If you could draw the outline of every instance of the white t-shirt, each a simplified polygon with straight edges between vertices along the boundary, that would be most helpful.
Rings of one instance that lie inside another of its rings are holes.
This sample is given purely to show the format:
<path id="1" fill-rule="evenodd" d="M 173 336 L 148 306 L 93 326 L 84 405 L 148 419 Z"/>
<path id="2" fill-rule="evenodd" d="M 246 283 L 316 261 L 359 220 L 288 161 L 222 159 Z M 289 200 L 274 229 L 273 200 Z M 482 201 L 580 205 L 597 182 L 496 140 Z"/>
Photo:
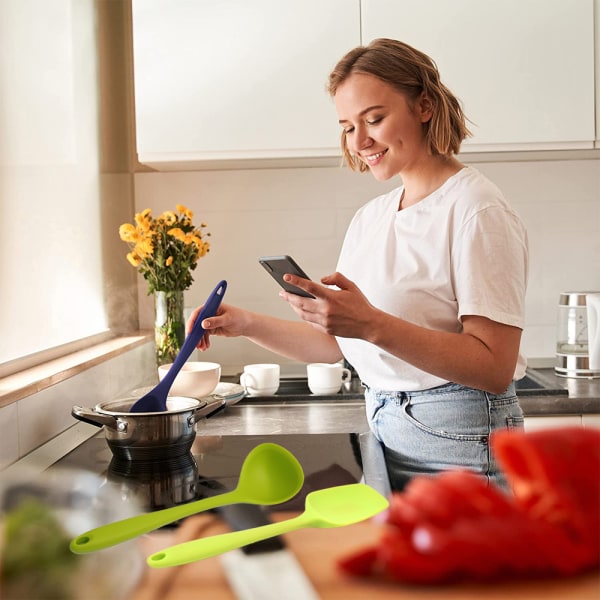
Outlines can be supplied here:
<path id="1" fill-rule="evenodd" d="M 524 306 L 528 268 L 527 234 L 523 224 L 497 187 L 474 168 L 465 167 L 446 181 L 441 187 L 413 206 L 397 211 L 402 187 L 374 199 L 359 209 L 348 228 L 336 269 L 355 283 L 375 307 L 413 323 L 434 330 L 457 332 L 462 331 L 461 316 L 479 315 L 504 324 L 524 328 Z M 345 357 L 354 367 L 363 381 L 371 387 L 384 390 L 411 391 L 428 389 L 448 382 L 419 369 L 364 340 L 338 337 L 337 341 Z M 520 354 L 514 379 L 524 376 L 526 360 Z"/>

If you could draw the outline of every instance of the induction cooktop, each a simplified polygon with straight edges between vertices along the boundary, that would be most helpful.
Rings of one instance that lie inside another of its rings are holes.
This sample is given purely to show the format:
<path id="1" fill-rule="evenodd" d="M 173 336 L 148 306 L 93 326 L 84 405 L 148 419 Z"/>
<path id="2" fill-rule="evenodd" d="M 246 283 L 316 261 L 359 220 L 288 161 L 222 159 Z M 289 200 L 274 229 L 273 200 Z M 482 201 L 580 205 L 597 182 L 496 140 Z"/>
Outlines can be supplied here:
<path id="1" fill-rule="evenodd" d="M 280 444 L 294 454 L 302 466 L 305 476 L 303 488 L 297 496 L 290 501 L 276 506 L 271 510 L 303 510 L 306 495 L 312 491 L 332 486 L 364 481 L 385 494 L 390 490 L 385 470 L 381 471 L 382 460 L 378 453 L 378 444 L 370 433 L 316 434 L 197 436 L 189 454 L 177 458 L 147 461 L 121 461 L 114 458 L 107 444 L 103 430 L 67 454 L 50 468 L 63 467 L 86 469 L 102 477 L 107 485 L 116 489 L 123 499 L 135 499 L 144 510 L 157 510 L 231 490 L 236 487 L 243 461 L 252 448 L 265 441 Z"/>

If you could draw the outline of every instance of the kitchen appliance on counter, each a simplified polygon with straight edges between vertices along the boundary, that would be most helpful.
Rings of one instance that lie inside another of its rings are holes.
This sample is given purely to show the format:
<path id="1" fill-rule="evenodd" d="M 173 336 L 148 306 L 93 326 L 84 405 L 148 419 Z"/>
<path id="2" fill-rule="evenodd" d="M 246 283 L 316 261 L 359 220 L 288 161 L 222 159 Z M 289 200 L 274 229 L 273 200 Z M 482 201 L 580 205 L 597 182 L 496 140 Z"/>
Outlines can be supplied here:
<path id="1" fill-rule="evenodd" d="M 600 292 L 563 292 L 559 297 L 555 373 L 563 377 L 588 378 L 600 378 Z"/>

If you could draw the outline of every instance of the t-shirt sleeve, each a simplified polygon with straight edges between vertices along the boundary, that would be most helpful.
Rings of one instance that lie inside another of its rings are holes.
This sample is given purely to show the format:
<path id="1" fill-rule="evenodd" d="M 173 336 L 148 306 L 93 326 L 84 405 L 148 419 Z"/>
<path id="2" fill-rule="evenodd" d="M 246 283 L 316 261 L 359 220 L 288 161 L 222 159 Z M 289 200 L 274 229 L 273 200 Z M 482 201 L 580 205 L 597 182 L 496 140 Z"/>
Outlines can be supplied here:
<path id="1" fill-rule="evenodd" d="M 497 322 L 521 328 L 524 328 L 525 297 L 528 273 L 528 245 L 526 229 L 517 214 L 506 208 L 497 206 L 483 209 L 469 218 L 457 232 L 452 244 L 451 264 L 458 307 L 458 316 L 471 315 L 483 316 Z"/>

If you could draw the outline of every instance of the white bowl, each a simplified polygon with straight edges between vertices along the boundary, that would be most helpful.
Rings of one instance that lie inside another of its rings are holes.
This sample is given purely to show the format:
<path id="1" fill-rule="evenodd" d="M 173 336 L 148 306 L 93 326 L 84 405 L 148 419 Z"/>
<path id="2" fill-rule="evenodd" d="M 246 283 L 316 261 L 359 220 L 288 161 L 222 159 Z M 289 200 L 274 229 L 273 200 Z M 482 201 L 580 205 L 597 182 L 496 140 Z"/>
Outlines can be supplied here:
<path id="1" fill-rule="evenodd" d="M 221 374 L 221 365 L 213 362 L 199 362 L 189 361 L 185 363 L 175 379 L 169 393 L 170 396 L 182 396 L 186 397 L 199 398 L 207 396 L 213 393 L 219 382 Z M 158 367 L 158 374 L 161 381 L 169 370 L 172 364 L 166 364 Z"/>

